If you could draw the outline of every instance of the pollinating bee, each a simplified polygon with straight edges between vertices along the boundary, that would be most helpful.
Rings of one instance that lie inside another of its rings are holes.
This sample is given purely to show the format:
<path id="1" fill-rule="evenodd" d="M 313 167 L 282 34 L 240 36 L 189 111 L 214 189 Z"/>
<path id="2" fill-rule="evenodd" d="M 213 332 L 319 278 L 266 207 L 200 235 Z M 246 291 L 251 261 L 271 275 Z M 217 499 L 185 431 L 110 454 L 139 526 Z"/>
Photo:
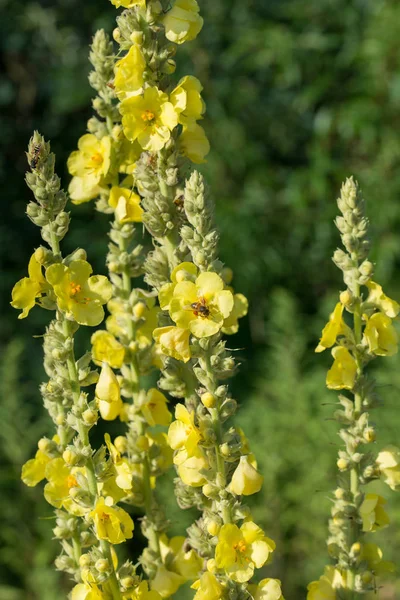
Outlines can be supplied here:
<path id="1" fill-rule="evenodd" d="M 200 298 L 197 302 L 191 303 L 190 308 L 193 312 L 195 316 L 198 316 L 206 318 L 210 315 L 210 311 L 206 303 L 206 302 L 205 298 Z"/>
<path id="2" fill-rule="evenodd" d="M 31 160 L 29 162 L 30 168 L 35 169 L 36 168 L 40 157 L 41 148 L 41 144 L 35 144 L 33 147 Z"/>

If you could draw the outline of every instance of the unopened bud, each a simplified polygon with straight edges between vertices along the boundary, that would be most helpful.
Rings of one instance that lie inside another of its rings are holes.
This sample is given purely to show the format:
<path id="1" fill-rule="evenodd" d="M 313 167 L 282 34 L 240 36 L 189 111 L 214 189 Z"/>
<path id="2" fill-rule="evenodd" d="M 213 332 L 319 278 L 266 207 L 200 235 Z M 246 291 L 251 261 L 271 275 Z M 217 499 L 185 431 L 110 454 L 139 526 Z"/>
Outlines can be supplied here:
<path id="1" fill-rule="evenodd" d="M 347 459 L 343 458 L 339 458 L 337 461 L 337 466 L 340 471 L 344 471 L 348 469 L 349 465 L 349 461 Z"/>
<path id="2" fill-rule="evenodd" d="M 143 41 L 143 32 L 141 31 L 133 31 L 130 36 L 131 41 L 135 44 L 142 45 Z"/>
<path id="3" fill-rule="evenodd" d="M 65 462 L 68 466 L 74 466 L 79 460 L 79 456 L 77 452 L 73 448 L 69 447 L 63 452 L 62 456 Z"/>
<path id="4" fill-rule="evenodd" d="M 95 410 L 91 409 L 87 409 L 82 413 L 82 417 L 86 425 L 93 425 L 97 422 L 98 418 L 98 412 Z"/>
<path id="5" fill-rule="evenodd" d="M 230 448 L 228 444 L 226 443 L 224 443 L 220 445 L 220 451 L 222 455 L 226 457 L 230 456 Z"/>
<path id="6" fill-rule="evenodd" d="M 334 493 L 336 499 L 341 500 L 343 500 L 344 499 L 346 495 L 346 491 L 342 488 L 340 488 L 340 487 L 336 489 Z"/>
<path id="7" fill-rule="evenodd" d="M 376 439 L 376 434 L 375 430 L 371 427 L 369 427 L 364 430 L 364 438 L 367 443 L 371 443 L 375 441 Z"/>
<path id="8" fill-rule="evenodd" d="M 361 574 L 361 579 L 363 583 L 368 585 L 369 584 L 373 581 L 374 577 L 373 573 L 370 571 L 365 571 L 365 572 Z"/>
<path id="9" fill-rule="evenodd" d="M 215 406 L 216 402 L 215 396 L 209 392 L 206 392 L 202 394 L 200 398 L 203 405 L 208 408 L 212 408 Z"/>
<path id="10" fill-rule="evenodd" d="M 114 40 L 118 43 L 122 42 L 121 41 L 121 33 L 119 28 L 118 27 L 114 29 L 112 35 Z"/>
<path id="11" fill-rule="evenodd" d="M 110 570 L 110 564 L 108 560 L 103 558 L 99 559 L 98 559 L 95 564 L 95 568 L 101 573 L 104 573 Z"/>
<path id="12" fill-rule="evenodd" d="M 121 580 L 121 584 L 125 591 L 131 588 L 135 585 L 136 581 L 135 580 L 132 576 L 126 576 L 128 577 L 123 577 Z"/>
<path id="13" fill-rule="evenodd" d="M 214 520 L 209 520 L 206 527 L 208 532 L 211 536 L 216 536 L 218 533 L 220 529 L 220 526 L 218 522 Z"/>
<path id="14" fill-rule="evenodd" d="M 360 555 L 362 547 L 360 543 L 361 542 L 355 542 L 351 547 L 350 552 L 354 557 L 358 557 Z"/>
<path id="15" fill-rule="evenodd" d="M 136 446 L 137 444 L 138 449 L 142 451 L 147 451 L 149 448 L 149 441 L 147 437 L 143 435 L 139 436 L 138 435 Z"/>
<path id="16" fill-rule="evenodd" d="M 144 303 L 143 302 L 139 302 L 134 306 L 133 311 L 133 313 L 136 318 L 139 319 L 143 317 L 145 313 L 146 309 L 146 307 Z"/>
<path id="17" fill-rule="evenodd" d="M 118 452 L 122 454 L 126 452 L 127 448 L 127 441 L 126 437 L 122 436 L 117 436 L 114 441 L 114 444 Z"/>
<path id="18" fill-rule="evenodd" d="M 90 566 L 92 562 L 91 556 L 90 555 L 86 553 L 87 554 L 82 554 L 79 559 L 79 564 L 81 568 L 86 568 Z"/>

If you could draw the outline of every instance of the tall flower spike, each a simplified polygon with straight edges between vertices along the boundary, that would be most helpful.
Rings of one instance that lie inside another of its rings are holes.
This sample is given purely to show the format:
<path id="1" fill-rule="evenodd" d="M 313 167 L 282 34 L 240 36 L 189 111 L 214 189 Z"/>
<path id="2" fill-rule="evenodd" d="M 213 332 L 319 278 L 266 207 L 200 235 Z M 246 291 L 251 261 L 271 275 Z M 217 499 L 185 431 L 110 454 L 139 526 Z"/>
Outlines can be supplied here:
<path id="1" fill-rule="evenodd" d="M 105 276 L 91 276 L 92 271 L 84 250 L 78 249 L 66 258 L 62 257 L 60 242 L 68 231 L 69 217 L 65 211 L 66 195 L 60 188 L 60 182 L 54 171 L 54 156 L 50 152 L 50 146 L 36 131 L 29 144 L 28 159 L 31 170 L 25 178 L 37 201 L 28 205 L 28 216 L 41 230 L 42 238 L 50 245 L 36 250 L 29 263 L 29 277 L 17 283 L 12 293 L 14 307 L 23 309 L 22 316 L 26 316 L 36 302 L 42 307 L 57 312 L 44 334 L 44 364 L 49 380 L 41 386 L 44 404 L 57 429 L 52 439 L 43 438 L 39 441 L 37 454 L 22 467 L 22 480 L 31 487 L 45 479 L 44 494 L 46 501 L 56 508 L 54 534 L 62 542 L 62 551 L 56 560 L 56 568 L 71 574 L 78 583 L 71 597 L 82 597 L 83 594 L 120 600 L 120 588 L 115 571 L 112 546 L 132 536 L 132 520 L 126 511 L 112 506 L 113 499 L 109 497 L 106 509 L 102 493 L 108 466 L 101 448 L 95 455 L 89 440 L 89 432 L 98 420 L 97 404 L 81 389 L 96 382 L 99 374 L 90 368 L 90 354 L 86 354 L 76 361 L 74 350 L 74 336 L 80 325 L 98 325 L 104 317 L 103 305 L 111 298 L 111 284 Z"/>
<path id="2" fill-rule="evenodd" d="M 348 391 L 339 396 L 340 409 L 334 415 L 341 427 L 339 434 L 344 446 L 339 452 L 337 463 L 339 485 L 334 493 L 332 516 L 329 526 L 328 551 L 334 561 L 334 566 L 328 566 L 319 580 L 311 583 L 308 588 L 308 600 L 320 598 L 360 598 L 377 587 L 376 578 L 385 572 L 377 567 L 383 555 L 377 546 L 375 552 L 381 556 L 375 563 L 369 548 L 372 544 L 366 541 L 365 534 L 389 525 L 389 518 L 384 508 L 385 498 L 365 491 L 365 486 L 382 475 L 393 490 L 397 484 L 397 449 L 379 452 L 377 459 L 366 447 L 376 441 L 376 433 L 369 421 L 369 410 L 378 406 L 379 402 L 373 380 L 367 370 L 369 362 L 379 356 L 390 356 L 397 352 L 398 337 L 392 322 L 400 310 L 399 305 L 384 294 L 380 285 L 372 281 L 373 265 L 368 259 L 369 242 L 368 237 L 368 220 L 365 215 L 364 201 L 357 183 L 351 177 L 343 184 L 338 204 L 342 216 L 337 217 L 336 222 L 345 250 L 337 249 L 333 257 L 334 262 L 343 272 L 343 278 L 347 288 L 340 296 L 340 300 L 323 331 L 317 352 L 333 346 L 334 362 L 327 375 L 327 388 Z"/>

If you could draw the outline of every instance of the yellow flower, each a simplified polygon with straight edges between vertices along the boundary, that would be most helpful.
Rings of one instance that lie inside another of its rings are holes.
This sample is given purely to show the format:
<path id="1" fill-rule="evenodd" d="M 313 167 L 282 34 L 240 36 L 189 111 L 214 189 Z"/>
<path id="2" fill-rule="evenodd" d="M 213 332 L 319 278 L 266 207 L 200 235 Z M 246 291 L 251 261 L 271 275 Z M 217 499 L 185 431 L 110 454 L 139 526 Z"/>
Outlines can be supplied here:
<path id="1" fill-rule="evenodd" d="M 94 509 L 88 514 L 94 523 L 97 538 L 101 540 L 103 539 L 108 541 L 112 544 L 118 544 L 133 537 L 134 524 L 131 518 L 127 512 L 118 506 L 108 506 L 104 498 L 99 496 Z"/>
<path id="2" fill-rule="evenodd" d="M 344 306 L 340 302 L 336 304 L 334 311 L 330 315 L 329 321 L 322 331 L 322 336 L 318 345 L 315 350 L 315 352 L 321 352 L 335 344 L 338 336 L 343 335 L 347 337 L 351 337 L 351 330 L 345 323 L 343 319 L 343 314 Z"/>
<path id="3" fill-rule="evenodd" d="M 160 565 L 157 569 L 156 574 L 154 578 L 151 582 L 151 589 L 157 591 L 162 598 L 169 598 L 176 593 L 179 588 L 185 582 L 185 578 L 178 574 L 167 569 L 164 565 Z"/>
<path id="4" fill-rule="evenodd" d="M 122 100 L 137 93 L 142 87 L 144 82 L 143 77 L 144 71 L 146 67 L 146 62 L 139 45 L 134 43 L 130 48 L 128 53 L 120 60 L 115 64 L 115 78 L 114 83 L 116 94 L 120 100 Z"/>
<path id="5" fill-rule="evenodd" d="M 379 453 L 376 460 L 384 480 L 393 491 L 400 487 L 400 449 L 392 445 L 384 448 Z"/>
<path id="6" fill-rule="evenodd" d="M 172 466 L 173 462 L 173 452 L 168 444 L 167 435 L 163 432 L 159 432 L 155 433 L 147 432 L 146 436 L 149 444 L 149 451 L 154 444 L 157 448 L 157 454 L 156 458 L 152 459 L 152 464 L 155 464 L 156 469 L 158 469 L 161 473 L 166 471 Z"/>
<path id="7" fill-rule="evenodd" d="M 169 570 L 183 577 L 183 581 L 192 580 L 196 578 L 203 565 L 203 561 L 199 555 L 192 549 L 188 551 L 185 551 L 184 547 L 186 539 L 184 536 L 176 536 L 170 539 L 164 534 L 160 536 L 160 551 L 162 560 L 164 564 L 168 565 Z"/>
<path id="8" fill-rule="evenodd" d="M 344 577 L 338 570 L 331 566 L 325 568 L 324 576 L 322 575 L 319 580 L 310 583 L 307 588 L 308 592 L 307 596 L 307 600 L 336 600 L 336 589 L 346 587 Z"/>
<path id="9" fill-rule="evenodd" d="M 383 555 L 382 551 L 376 544 L 370 543 L 366 543 L 361 546 L 360 560 L 366 562 L 369 570 L 376 576 L 383 575 L 389 572 L 394 572 L 396 568 L 393 562 L 389 561 L 383 561 L 382 559 Z"/>
<path id="10" fill-rule="evenodd" d="M 187 281 L 182 281 L 175 286 L 170 304 L 169 314 L 179 328 L 188 329 L 194 335 L 199 338 L 211 336 L 218 332 L 223 325 L 224 320 L 229 316 L 233 308 L 233 296 L 230 291 L 224 289 L 224 282 L 216 273 L 204 272 L 197 277 L 195 282 Z"/>
<path id="11" fill-rule="evenodd" d="M 42 266 L 37 260 L 34 253 L 31 257 L 28 266 L 28 271 L 29 277 L 26 277 L 18 281 L 15 285 L 12 291 L 12 298 L 11 307 L 22 310 L 18 317 L 20 319 L 27 317 L 27 316 L 36 303 L 36 299 L 41 297 L 45 293 L 51 289 L 44 277 L 42 271 Z"/>
<path id="12" fill-rule="evenodd" d="M 142 153 L 142 149 L 140 145 L 137 141 L 132 142 L 126 139 L 123 133 L 122 126 L 120 135 L 124 139 L 120 140 L 118 151 L 118 169 L 120 173 L 124 173 L 131 176 L 134 172 L 136 167 L 136 163 Z M 124 180 L 123 184 L 128 187 L 128 181 Z M 133 185 L 133 177 L 130 182 L 130 184 Z"/>
<path id="13" fill-rule="evenodd" d="M 136 5 L 143 7 L 145 6 L 145 0 L 111 0 L 111 3 L 117 8 L 123 7 L 126 8 L 131 8 Z"/>
<path id="14" fill-rule="evenodd" d="M 181 44 L 185 42 L 195 39 L 203 26 L 203 20 L 199 13 L 199 7 L 196 0 L 175 0 L 173 5 L 164 18 L 163 22 L 167 39 L 177 44 Z"/>
<path id="15" fill-rule="evenodd" d="M 363 531 L 375 531 L 388 525 L 390 521 L 388 516 L 383 507 L 386 501 L 382 496 L 370 493 L 371 494 L 366 494 L 363 502 L 360 507 L 359 511 L 363 522 Z"/>
<path id="16" fill-rule="evenodd" d="M 202 164 L 206 162 L 205 157 L 210 151 L 210 143 L 203 128 L 195 122 L 189 122 L 183 126 L 182 132 L 179 138 L 179 146 L 182 153 L 185 156 L 195 164 Z"/>
<path id="17" fill-rule="evenodd" d="M 67 163 L 68 169 L 73 178 L 69 187 L 70 196 L 73 203 L 78 204 L 89 201 L 94 198 L 99 194 L 101 181 L 108 174 L 111 164 L 111 139 L 108 135 L 99 140 L 94 134 L 86 134 L 80 138 L 78 145 L 78 150 L 71 153 Z"/>
<path id="18" fill-rule="evenodd" d="M 167 426 L 171 423 L 172 416 L 167 407 L 167 399 L 160 391 L 152 387 L 147 393 L 145 400 L 141 405 L 140 408 L 146 421 L 150 426 L 161 425 Z"/>
<path id="19" fill-rule="evenodd" d="M 180 450 L 174 457 L 174 463 L 177 467 L 178 474 L 184 484 L 193 487 L 200 487 L 206 483 L 206 479 L 202 472 L 208 468 L 208 464 L 200 447 L 197 447 L 190 457 L 185 449 Z"/>
<path id="20" fill-rule="evenodd" d="M 332 351 L 332 355 L 335 360 L 330 370 L 328 371 L 326 381 L 327 387 L 331 389 L 351 389 L 354 387 L 357 370 L 357 365 L 355 360 L 349 351 L 349 350 L 343 347 L 337 346 Z"/>
<path id="21" fill-rule="evenodd" d="M 232 493 L 238 495 L 251 495 L 260 491 L 263 483 L 263 477 L 251 463 L 248 456 L 241 456 L 240 461 L 232 476 L 228 489 Z"/>
<path id="22" fill-rule="evenodd" d="M 195 121 L 203 118 L 202 116 L 205 111 L 205 104 L 201 96 L 201 92 L 203 88 L 200 82 L 196 77 L 190 76 L 186 76 L 181 79 L 176 87 L 172 92 L 170 96 L 170 100 L 179 115 L 179 122 L 184 125 L 188 124 L 188 121 Z"/>
<path id="23" fill-rule="evenodd" d="M 124 600 L 161 600 L 161 596 L 157 591 L 153 590 L 149 591 L 148 582 L 143 580 L 133 591 L 123 595 Z"/>
<path id="24" fill-rule="evenodd" d="M 267 578 L 260 581 L 258 585 L 249 585 L 248 589 L 252 596 L 253 600 L 284 600 L 281 589 L 281 584 L 280 580 Z"/>
<path id="25" fill-rule="evenodd" d="M 99 379 L 96 385 L 95 394 L 98 403 L 100 414 L 104 420 L 114 420 L 119 416 L 123 407 L 120 392 L 120 387 L 117 379 L 114 373 L 108 364 L 104 361 Z"/>
<path id="26" fill-rule="evenodd" d="M 254 573 L 254 568 L 260 568 L 264 565 L 275 548 L 275 543 L 264 535 L 263 530 L 253 522 L 249 521 L 244 523 L 240 528 L 236 525 L 232 524 L 226 524 L 222 526 L 218 536 L 218 541 L 215 552 L 215 556 L 216 566 L 225 570 L 228 577 L 237 582 L 242 583 L 250 580 Z"/>
<path id="27" fill-rule="evenodd" d="M 200 579 L 195 582 L 190 588 L 197 590 L 193 600 L 222 600 L 224 593 L 224 588 L 213 574 L 207 571 L 201 575 Z"/>
<path id="28" fill-rule="evenodd" d="M 171 326 L 166 326 L 168 327 L 156 328 L 153 333 L 154 339 L 156 343 L 160 348 L 162 353 L 169 356 L 186 363 L 190 360 L 191 354 L 189 344 L 190 333 L 189 330 L 183 328 Z"/>
<path id="29" fill-rule="evenodd" d="M 121 103 L 120 109 L 122 116 L 122 123 L 126 137 L 131 141 L 137 140 L 143 149 L 154 152 L 156 152 L 163 148 L 170 138 L 171 132 L 178 123 L 178 114 L 172 104 L 168 99 L 168 95 L 161 91 L 155 87 L 146 88 L 143 95 L 130 97 L 126 99 Z"/>
<path id="30" fill-rule="evenodd" d="M 370 281 L 366 284 L 369 290 L 369 294 L 364 304 L 372 304 L 387 316 L 391 318 L 395 318 L 400 311 L 400 305 L 395 301 L 391 299 L 384 294 L 381 286 L 374 282 Z"/>
<path id="31" fill-rule="evenodd" d="M 45 478 L 46 468 L 47 465 L 52 459 L 45 454 L 40 450 L 36 452 L 35 458 L 29 460 L 24 464 L 22 468 L 21 479 L 27 486 L 32 487 L 36 486 L 39 482 Z"/>
<path id="32" fill-rule="evenodd" d="M 63 507 L 69 512 L 77 516 L 81 516 L 87 512 L 84 508 L 76 503 L 70 496 L 70 488 L 79 487 L 76 475 L 83 472 L 83 469 L 76 467 L 68 467 L 62 458 L 55 458 L 47 463 L 45 471 L 45 476 L 48 482 L 44 488 L 44 497 L 48 503 L 57 508 Z"/>
<path id="33" fill-rule="evenodd" d="M 162 286 L 158 294 L 159 303 L 162 310 L 169 310 L 170 304 L 173 297 L 173 293 L 177 283 L 188 280 L 189 281 L 194 281 L 197 275 L 197 267 L 191 262 L 184 262 L 174 268 L 171 274 L 171 283 L 168 283 Z"/>
<path id="34" fill-rule="evenodd" d="M 92 358 L 96 365 L 100 365 L 104 362 L 106 362 L 113 368 L 120 368 L 124 362 L 125 354 L 125 349 L 123 345 L 119 343 L 112 334 L 103 330 L 99 330 L 94 333 L 91 338 L 92 350 Z"/>
<path id="35" fill-rule="evenodd" d="M 119 223 L 123 224 L 133 222 L 142 222 L 143 210 L 140 205 L 140 196 L 130 189 L 114 186 L 111 189 L 109 199 L 109 205 L 115 209 L 115 216 Z"/>
<path id="36" fill-rule="evenodd" d="M 201 435 L 194 422 L 194 413 L 189 413 L 184 404 L 177 404 L 175 410 L 175 416 L 176 420 L 170 425 L 168 433 L 168 442 L 172 449 L 176 450 L 185 449 L 189 456 L 193 455 L 201 438 Z"/>
<path id="37" fill-rule="evenodd" d="M 238 319 L 243 317 L 247 315 L 248 309 L 248 300 L 244 295 L 239 293 L 240 294 L 234 294 L 233 298 L 234 302 L 232 311 L 230 315 L 224 321 L 222 329 L 222 332 L 229 335 L 237 333 L 239 328 Z"/>
<path id="38" fill-rule="evenodd" d="M 75 585 L 71 593 L 71 600 L 108 600 L 109 597 L 103 594 L 99 587 L 93 583 L 86 582 L 79 584 Z"/>
<path id="39" fill-rule="evenodd" d="M 59 309 L 66 313 L 67 318 L 73 319 L 81 325 L 98 326 L 104 317 L 103 305 L 109 300 L 112 294 L 112 287 L 107 277 L 98 275 L 90 277 L 92 272 L 92 268 L 89 263 L 83 260 L 77 260 L 71 262 L 68 267 L 60 263 L 51 265 L 46 271 L 46 279 L 52 285 L 57 298 L 57 302 Z"/>
<path id="40" fill-rule="evenodd" d="M 386 356 L 391 356 L 397 353 L 398 349 L 398 336 L 396 331 L 392 324 L 392 320 L 389 317 L 382 313 L 375 313 L 369 318 L 367 318 L 367 323 L 364 331 L 364 335 L 369 347 L 369 351 L 375 355 Z"/>

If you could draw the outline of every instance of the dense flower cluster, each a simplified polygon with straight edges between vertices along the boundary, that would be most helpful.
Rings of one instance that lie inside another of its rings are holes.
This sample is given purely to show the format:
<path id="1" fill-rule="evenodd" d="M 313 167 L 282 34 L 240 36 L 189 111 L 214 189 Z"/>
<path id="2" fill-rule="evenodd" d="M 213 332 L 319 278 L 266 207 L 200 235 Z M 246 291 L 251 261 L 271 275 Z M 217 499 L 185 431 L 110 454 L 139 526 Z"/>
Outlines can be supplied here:
<path id="1" fill-rule="evenodd" d="M 243 499 L 260 491 L 263 480 L 244 433 L 231 422 L 237 406 L 225 381 L 235 370 L 235 362 L 226 349 L 222 335 L 236 333 L 248 307 L 246 298 L 231 287 L 232 272 L 221 263 L 217 254 L 218 235 L 213 224 L 213 205 L 201 177 L 191 165 L 205 162 L 210 146 L 201 124 L 206 109 L 200 81 L 191 74 L 173 82 L 176 47 L 195 38 L 204 24 L 196 0 L 111 0 L 115 7 L 125 9 L 118 17 L 113 36 L 116 46 L 102 29 L 95 34 L 90 55 L 93 71 L 88 78 L 97 95 L 92 104 L 97 114 L 88 121 L 88 129 L 68 159 L 70 200 L 76 205 L 95 200 L 97 210 L 112 217 L 107 265 L 109 276 L 95 276 L 82 249 L 63 259 L 59 245 L 68 228 L 69 218 L 64 209 L 67 200 L 53 171 L 54 160 L 45 141 L 36 134 L 29 145 L 30 174 L 26 178 L 38 201 L 28 206 L 28 215 L 42 230 L 42 236 L 51 248 L 38 248 L 29 262 L 28 275 L 13 287 L 12 304 L 24 319 L 36 304 L 57 313 L 44 338 L 45 364 L 50 380 L 42 386 L 43 400 L 58 430 L 52 439 L 42 438 L 36 456 L 23 465 L 22 478 L 28 486 L 45 480 L 44 496 L 56 510 L 55 536 L 61 540 L 62 552 L 56 565 L 75 579 L 71 600 L 156 600 L 173 597 L 184 583 L 191 582 L 195 600 L 283 600 L 280 581 L 269 578 L 257 582 L 257 571 L 270 562 L 275 545 L 254 521 Z M 171 468 L 176 468 L 176 495 L 180 508 L 195 507 L 201 512 L 184 536 L 168 538 L 168 521 L 157 499 L 157 479 Z M 136 566 L 129 561 L 120 565 L 114 548 L 135 536 L 135 526 L 129 511 L 132 506 L 144 512 L 139 524 L 148 543 Z M 74 354 L 74 336 L 79 326 L 97 327 L 104 319 L 104 326 L 91 335 L 91 351 L 76 361 Z M 103 446 L 93 449 L 88 434 L 99 420 L 120 422 L 120 436 L 105 434 Z M 141 245 L 144 225 L 152 239 L 152 251 Z M 135 287 L 134 279 L 144 276 L 148 288 Z M 161 373 L 157 388 L 151 382 L 156 371 Z M 180 400 L 172 411 L 168 396 Z M 88 393 L 81 391 L 84 386 L 96 386 Z"/>
<path id="2" fill-rule="evenodd" d="M 377 587 L 376 579 L 394 568 L 393 564 L 382 560 L 381 548 L 364 540 L 365 533 L 374 532 L 389 525 L 389 518 L 385 510 L 385 499 L 378 494 L 365 492 L 363 486 L 381 477 L 393 489 L 399 488 L 399 450 L 393 446 L 385 447 L 376 457 L 364 447 L 375 442 L 376 434 L 369 418 L 369 410 L 378 406 L 379 401 L 373 380 L 366 370 L 367 365 L 376 357 L 394 355 L 398 349 L 398 335 L 393 322 L 400 311 L 400 305 L 385 294 L 380 285 L 372 280 L 373 266 L 367 257 L 369 249 L 368 232 L 368 221 L 364 214 L 364 202 L 357 184 L 350 178 L 343 185 L 338 203 L 342 215 L 336 221 L 346 252 L 340 249 L 335 251 L 333 261 L 342 270 L 347 289 L 343 291 L 323 331 L 316 353 L 332 347 L 333 363 L 327 374 L 326 384 L 329 389 L 348 391 L 339 396 L 340 410 L 336 411 L 335 417 L 342 427 L 339 433 L 345 448 L 340 450 L 337 465 L 339 472 L 339 486 L 334 493 L 328 550 L 336 565 L 329 566 L 319 580 L 311 583 L 308 588 L 308 600 L 333 600 L 372 593 Z"/>

